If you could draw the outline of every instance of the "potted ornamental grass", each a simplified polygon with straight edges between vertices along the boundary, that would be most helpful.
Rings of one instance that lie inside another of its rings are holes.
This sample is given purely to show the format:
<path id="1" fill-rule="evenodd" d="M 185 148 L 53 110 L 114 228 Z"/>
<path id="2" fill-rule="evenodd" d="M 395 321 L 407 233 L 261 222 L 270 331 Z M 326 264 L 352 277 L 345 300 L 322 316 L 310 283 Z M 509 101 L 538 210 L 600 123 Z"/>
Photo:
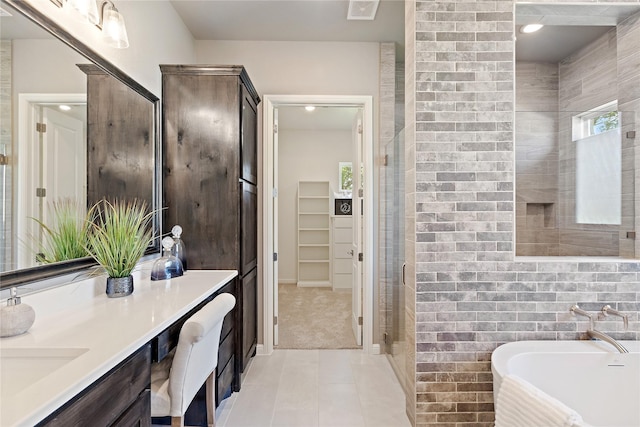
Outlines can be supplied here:
<path id="1" fill-rule="evenodd" d="M 32 238 L 37 247 L 36 256 L 36 261 L 47 264 L 90 256 L 86 248 L 88 241 L 88 233 L 89 229 L 87 218 L 86 207 L 76 200 L 69 198 L 63 198 L 49 204 L 47 212 L 47 224 L 43 220 L 32 218 L 39 226 L 41 231 L 41 236 Z"/>
<path id="2" fill-rule="evenodd" d="M 153 212 L 148 212 L 147 204 L 138 200 L 128 201 L 110 201 L 103 199 L 91 207 L 89 211 L 89 229 L 87 251 L 100 265 L 108 275 L 106 289 L 107 296 L 113 298 L 126 296 L 132 294 L 134 287 L 132 272 L 139 260 L 144 254 L 154 237 L 151 225 Z"/>

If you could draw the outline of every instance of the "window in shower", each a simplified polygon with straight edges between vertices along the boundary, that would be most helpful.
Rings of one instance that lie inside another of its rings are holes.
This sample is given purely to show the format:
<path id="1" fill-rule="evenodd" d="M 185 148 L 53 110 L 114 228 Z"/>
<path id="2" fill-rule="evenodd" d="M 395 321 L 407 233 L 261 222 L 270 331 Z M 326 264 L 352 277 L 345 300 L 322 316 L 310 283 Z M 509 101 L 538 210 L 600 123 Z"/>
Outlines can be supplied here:
<path id="1" fill-rule="evenodd" d="M 583 113 L 573 117 L 573 139 L 575 143 L 576 157 L 576 224 L 604 224 L 617 225 L 621 224 L 622 163 L 621 154 L 621 140 L 619 115 L 616 101 Z"/>

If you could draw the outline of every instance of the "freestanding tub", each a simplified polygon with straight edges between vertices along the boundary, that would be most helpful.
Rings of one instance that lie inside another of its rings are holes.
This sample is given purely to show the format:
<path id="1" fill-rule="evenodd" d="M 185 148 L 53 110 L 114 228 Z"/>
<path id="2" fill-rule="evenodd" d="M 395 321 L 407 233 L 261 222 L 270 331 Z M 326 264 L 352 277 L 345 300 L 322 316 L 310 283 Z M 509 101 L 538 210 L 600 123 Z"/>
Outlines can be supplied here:
<path id="1" fill-rule="evenodd" d="M 496 402 L 503 376 L 510 374 L 518 376 L 578 412 L 586 423 L 592 426 L 613 427 L 640 427 L 640 342 L 626 341 L 621 342 L 631 353 L 621 354 L 612 345 L 599 341 L 521 341 L 504 344 L 493 352 L 491 361 L 494 387 L 494 402 Z"/>

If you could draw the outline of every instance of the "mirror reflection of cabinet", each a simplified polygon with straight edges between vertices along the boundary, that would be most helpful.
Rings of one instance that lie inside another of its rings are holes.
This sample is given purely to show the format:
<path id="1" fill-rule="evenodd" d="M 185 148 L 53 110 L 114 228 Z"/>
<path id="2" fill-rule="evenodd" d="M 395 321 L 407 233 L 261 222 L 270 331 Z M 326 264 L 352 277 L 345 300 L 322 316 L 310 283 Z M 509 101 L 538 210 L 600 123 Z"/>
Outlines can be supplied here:
<path id="1" fill-rule="evenodd" d="M 87 199 L 89 207 L 104 197 L 117 197 L 121 199 L 137 199 L 146 202 L 149 208 L 153 208 L 153 194 L 149 192 L 149 188 L 153 188 L 155 161 L 154 157 L 149 155 L 152 151 L 154 130 L 154 106 L 137 93 L 94 64 L 78 65 L 87 76 Z"/>

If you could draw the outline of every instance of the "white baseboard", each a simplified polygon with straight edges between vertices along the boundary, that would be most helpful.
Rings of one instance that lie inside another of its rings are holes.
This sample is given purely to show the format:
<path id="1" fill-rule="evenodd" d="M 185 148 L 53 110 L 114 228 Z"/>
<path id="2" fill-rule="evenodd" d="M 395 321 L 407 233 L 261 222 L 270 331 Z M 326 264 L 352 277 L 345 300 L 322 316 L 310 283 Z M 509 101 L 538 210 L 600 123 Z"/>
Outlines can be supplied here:
<path id="1" fill-rule="evenodd" d="M 278 283 L 281 284 L 297 284 L 297 280 L 295 279 L 284 279 L 279 277 L 278 279 Z"/>
<path id="2" fill-rule="evenodd" d="M 372 344 L 371 349 L 371 354 L 376 355 L 380 355 L 381 353 L 381 349 L 380 344 Z"/>
<path id="3" fill-rule="evenodd" d="M 330 287 L 332 286 L 330 282 L 328 281 L 298 281 L 296 282 L 298 287 Z"/>
<path id="4" fill-rule="evenodd" d="M 267 356 L 271 354 L 266 352 L 264 344 L 257 344 L 256 349 L 256 355 L 265 356 Z"/>

